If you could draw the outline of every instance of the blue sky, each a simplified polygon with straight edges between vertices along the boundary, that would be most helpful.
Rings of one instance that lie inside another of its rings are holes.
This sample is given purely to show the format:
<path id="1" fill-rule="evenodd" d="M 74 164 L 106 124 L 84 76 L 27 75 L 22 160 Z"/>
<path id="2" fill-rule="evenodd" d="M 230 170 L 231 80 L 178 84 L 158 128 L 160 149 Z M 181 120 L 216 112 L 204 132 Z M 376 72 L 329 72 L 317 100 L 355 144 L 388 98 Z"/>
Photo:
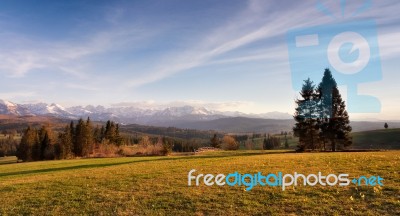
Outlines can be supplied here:
<path id="1" fill-rule="evenodd" d="M 286 32 L 292 29 L 369 19 L 374 19 L 377 24 L 379 47 L 382 66 L 382 80 L 359 84 L 358 92 L 379 97 L 382 107 L 381 113 L 361 113 L 350 115 L 356 118 L 399 119 L 398 110 L 400 106 L 399 85 L 400 32 L 399 1 L 372 1 L 371 7 L 356 16 L 350 15 L 366 1 L 349 1 L 342 17 L 339 0 L 326 1 L 247 1 L 243 0 L 209 1 L 185 1 L 181 0 L 155 1 L 10 1 L 0 1 L 0 98 L 19 103 L 39 102 L 56 103 L 66 106 L 91 104 L 109 106 L 133 104 L 143 106 L 163 106 L 188 105 L 205 106 L 212 109 L 258 113 L 277 111 L 292 113 L 297 92 L 292 87 Z M 317 2 L 321 2 L 333 13 L 335 19 L 316 9 Z M 346 97 L 346 88 L 341 86 L 342 94 Z"/>

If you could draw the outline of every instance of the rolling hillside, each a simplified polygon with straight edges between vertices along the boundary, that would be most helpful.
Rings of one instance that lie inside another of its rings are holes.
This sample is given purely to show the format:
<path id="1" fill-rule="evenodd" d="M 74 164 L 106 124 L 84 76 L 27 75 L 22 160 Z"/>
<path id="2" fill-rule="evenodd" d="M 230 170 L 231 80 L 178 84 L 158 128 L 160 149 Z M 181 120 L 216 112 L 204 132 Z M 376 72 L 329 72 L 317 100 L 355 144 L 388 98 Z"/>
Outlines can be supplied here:
<path id="1" fill-rule="evenodd" d="M 357 149 L 400 149 L 400 128 L 397 128 L 393 129 L 388 129 L 376 130 L 370 131 L 356 132 L 352 134 L 353 140 L 353 144 L 352 148 Z"/>
<path id="2" fill-rule="evenodd" d="M 233 117 L 231 118 L 222 118 L 214 120 L 208 121 L 185 122 L 177 123 L 173 126 L 180 128 L 187 128 L 201 130 L 213 130 L 226 132 L 233 133 L 251 132 L 262 133 L 279 133 L 282 131 L 291 131 L 295 120 L 270 119 L 253 118 L 239 117 Z"/>
<path id="3" fill-rule="evenodd" d="M 29 126 L 35 127 L 39 127 L 43 125 L 49 125 L 56 128 L 60 128 L 66 126 L 64 125 L 70 121 L 71 120 L 57 118 L 49 116 L 27 116 L 5 115 L 0 115 L 0 129 L 1 131 L 6 130 L 15 130 L 20 132 L 24 130 Z"/>
<path id="4" fill-rule="evenodd" d="M 253 132 L 260 133 L 272 133 L 270 134 L 279 133 L 282 131 L 291 131 L 295 122 L 293 119 L 268 119 L 258 118 L 236 117 L 229 117 L 206 121 L 178 122 L 171 122 L 171 126 L 181 128 L 185 128 L 201 130 L 213 130 L 231 133 L 249 133 Z M 353 132 L 366 131 L 374 130 L 383 129 L 384 122 L 380 121 L 352 121 L 352 119 L 350 123 L 353 129 Z M 388 122 L 390 128 L 400 128 L 400 122 Z"/>

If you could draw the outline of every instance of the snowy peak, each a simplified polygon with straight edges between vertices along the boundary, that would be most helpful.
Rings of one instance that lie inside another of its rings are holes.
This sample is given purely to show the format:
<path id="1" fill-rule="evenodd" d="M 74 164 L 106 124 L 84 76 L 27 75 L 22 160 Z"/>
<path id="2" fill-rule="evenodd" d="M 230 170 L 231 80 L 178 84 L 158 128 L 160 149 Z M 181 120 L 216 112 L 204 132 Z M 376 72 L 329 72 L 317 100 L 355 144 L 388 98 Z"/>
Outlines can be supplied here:
<path id="1" fill-rule="evenodd" d="M 66 110 L 66 108 L 65 108 L 60 105 L 53 103 L 49 105 L 45 103 L 37 103 L 35 104 L 26 104 L 22 106 L 26 107 L 32 114 L 39 115 L 50 115 L 60 117 L 64 117 L 69 118 L 74 117 L 71 113 Z"/>
<path id="2" fill-rule="evenodd" d="M 65 108 L 60 105 L 53 103 L 50 105 L 46 106 L 46 111 L 47 109 L 48 113 L 53 114 L 72 114 L 67 111 L 66 110 Z"/>
<path id="3" fill-rule="evenodd" d="M 150 125 L 164 123 L 170 123 L 174 121 L 185 122 L 198 121 L 213 120 L 221 118 L 232 117 L 268 118 L 271 119 L 290 119 L 293 117 L 287 113 L 273 112 L 261 114 L 249 114 L 238 112 L 225 112 L 210 110 L 204 107 L 187 106 L 177 107 L 169 107 L 164 109 L 160 108 L 145 108 L 134 106 L 126 106 L 106 108 L 102 106 L 97 106 L 89 105 L 84 107 L 82 106 L 76 106 L 67 108 L 55 103 L 49 104 L 45 103 L 23 104 L 23 105 L 4 100 L 0 100 L 0 114 L 8 114 L 20 116 L 23 115 L 48 115 L 63 118 L 74 119 L 90 117 L 92 120 L 101 121 L 112 120 L 124 123 L 128 123 L 145 124 Z"/>
<path id="4" fill-rule="evenodd" d="M 163 110 L 157 113 L 157 115 L 173 116 L 180 117 L 190 115 L 212 115 L 213 113 L 209 111 L 205 108 L 204 107 L 198 108 L 190 106 L 184 106 L 182 107 L 170 107 Z"/>
<path id="5" fill-rule="evenodd" d="M 26 108 L 18 104 L 5 100 L 0 100 L 0 114 L 8 114 L 21 116 L 24 115 L 31 115 L 30 111 Z"/>
<path id="6" fill-rule="evenodd" d="M 0 99 L 0 105 L 3 105 L 9 107 L 14 107 L 18 105 L 9 101 Z"/>

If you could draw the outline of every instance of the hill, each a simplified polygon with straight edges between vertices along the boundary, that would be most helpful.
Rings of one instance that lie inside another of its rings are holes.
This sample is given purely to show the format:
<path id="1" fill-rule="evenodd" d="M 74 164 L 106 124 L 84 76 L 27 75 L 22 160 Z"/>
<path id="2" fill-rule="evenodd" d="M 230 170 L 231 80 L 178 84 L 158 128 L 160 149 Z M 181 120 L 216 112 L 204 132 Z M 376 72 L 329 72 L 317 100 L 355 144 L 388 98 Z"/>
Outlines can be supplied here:
<path id="1" fill-rule="evenodd" d="M 213 120 L 205 121 L 195 121 L 175 122 L 170 125 L 176 127 L 181 128 L 185 128 L 201 130 L 213 130 L 231 133 L 249 133 L 253 132 L 260 133 L 272 133 L 270 134 L 279 133 L 282 131 L 292 131 L 293 126 L 295 122 L 293 119 L 268 119 L 258 118 L 236 117 L 230 117 L 228 118 L 221 118 Z M 353 132 L 366 131 L 372 130 L 383 129 L 384 122 L 376 121 L 377 122 L 367 121 L 351 121 L 350 123 L 353 129 Z M 389 128 L 400 128 L 400 122 L 389 122 Z"/>
<path id="2" fill-rule="evenodd" d="M 264 133 L 272 133 L 270 134 L 279 133 L 282 131 L 291 131 L 294 124 L 294 120 L 268 119 L 255 118 L 239 117 L 233 117 L 229 118 L 223 118 L 207 121 L 185 122 L 176 123 L 174 126 L 180 128 L 187 128 L 201 130 L 213 130 L 231 133 L 245 133 L 249 132 Z"/>
<path id="3" fill-rule="evenodd" d="M 353 143 L 352 148 L 357 149 L 400 149 L 400 129 L 398 128 L 396 129 L 387 129 L 368 131 L 358 132 L 352 133 L 353 141 Z"/>
<path id="4" fill-rule="evenodd" d="M 164 127 L 148 126 L 142 125 L 132 124 L 130 125 L 122 125 L 120 126 L 120 130 L 122 133 L 130 135 L 143 134 L 172 137 L 184 139 L 202 139 L 206 140 L 207 143 L 211 137 L 212 137 L 214 133 L 218 133 L 216 131 L 208 130 L 183 129 L 179 128 L 171 127 Z"/>
<path id="5" fill-rule="evenodd" d="M 375 130 L 379 130 L 384 128 L 384 121 L 351 121 L 350 124 L 352 126 L 353 130 L 353 132 L 368 131 Z M 389 128 L 400 128 L 400 122 L 396 122 L 394 121 L 392 122 L 388 122 L 389 126 Z"/>
<path id="6" fill-rule="evenodd" d="M 15 130 L 20 132 L 24 130 L 29 126 L 35 127 L 39 127 L 43 125 L 48 125 L 57 128 L 66 126 L 64 125 L 70 121 L 70 120 L 58 118 L 50 116 L 28 116 L 6 115 L 1 115 L 0 113 L 0 129 L 1 131 L 6 130 Z"/>
<path id="7" fill-rule="evenodd" d="M 174 127 L 148 126 L 135 124 L 127 125 L 121 125 L 120 129 L 122 133 L 131 136 L 145 134 L 157 136 L 163 136 L 174 137 L 182 139 L 197 139 L 202 142 L 208 142 L 214 133 L 224 134 L 222 133 L 259 133 L 280 134 L 281 131 L 291 131 L 294 121 L 292 120 L 268 119 L 237 117 L 231 118 L 222 118 L 209 121 L 181 122 Z M 389 122 L 389 129 L 383 129 L 383 122 L 356 122 L 351 122 L 353 129 L 353 144 L 352 148 L 357 149 L 400 149 L 400 129 L 390 129 L 393 127 L 400 127 L 400 123 L 396 122 Z M 5 115 L 0 115 L 0 131 L 14 130 L 20 132 L 29 126 L 38 127 L 45 125 L 49 125 L 56 131 L 69 123 L 70 119 L 65 119 L 48 116 L 27 116 Z M 94 122 L 94 124 L 104 124 L 104 122 Z"/>

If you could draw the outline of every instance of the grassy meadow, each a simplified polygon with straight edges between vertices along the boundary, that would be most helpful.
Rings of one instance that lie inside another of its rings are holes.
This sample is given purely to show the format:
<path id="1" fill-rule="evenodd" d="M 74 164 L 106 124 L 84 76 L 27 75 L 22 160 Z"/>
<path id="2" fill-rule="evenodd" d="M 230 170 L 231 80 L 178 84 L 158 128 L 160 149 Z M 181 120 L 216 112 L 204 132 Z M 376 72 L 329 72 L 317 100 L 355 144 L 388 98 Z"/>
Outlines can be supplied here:
<path id="1" fill-rule="evenodd" d="M 8 164 L 15 163 L 18 161 L 18 158 L 14 156 L 8 156 L 6 157 L 0 157 L 0 165 L 4 164 Z"/>
<path id="2" fill-rule="evenodd" d="M 282 151 L 238 151 L 234 152 L 222 151 L 220 152 L 209 152 L 193 156 L 137 157 L 65 160 L 7 164 L 0 165 L 0 215 L 16 214 L 55 215 L 87 214 L 98 215 L 130 215 L 134 214 L 147 215 L 161 214 L 176 215 L 190 214 L 195 215 L 225 214 L 240 215 L 256 214 L 265 215 L 280 215 L 284 214 L 301 215 L 319 214 L 330 215 L 342 215 L 346 214 L 365 215 L 400 215 L 400 151 L 349 153 L 289 153 Z M 226 174 L 237 171 L 244 173 L 254 173 L 260 171 L 265 174 L 281 172 L 288 173 L 298 172 L 306 174 L 321 172 L 326 173 L 350 173 L 350 178 L 362 175 L 379 175 L 385 179 L 383 187 L 357 186 L 351 184 L 346 187 L 333 186 L 321 187 L 300 186 L 287 188 L 284 192 L 280 187 L 255 187 L 250 191 L 245 191 L 245 186 L 191 186 L 187 186 L 187 174 L 192 169 L 197 169 L 199 173 Z"/>
<path id="3" fill-rule="evenodd" d="M 365 149 L 400 149 L 400 128 L 392 128 L 394 129 L 389 128 L 389 129 L 366 131 L 352 133 L 353 143 L 352 148 Z"/>

